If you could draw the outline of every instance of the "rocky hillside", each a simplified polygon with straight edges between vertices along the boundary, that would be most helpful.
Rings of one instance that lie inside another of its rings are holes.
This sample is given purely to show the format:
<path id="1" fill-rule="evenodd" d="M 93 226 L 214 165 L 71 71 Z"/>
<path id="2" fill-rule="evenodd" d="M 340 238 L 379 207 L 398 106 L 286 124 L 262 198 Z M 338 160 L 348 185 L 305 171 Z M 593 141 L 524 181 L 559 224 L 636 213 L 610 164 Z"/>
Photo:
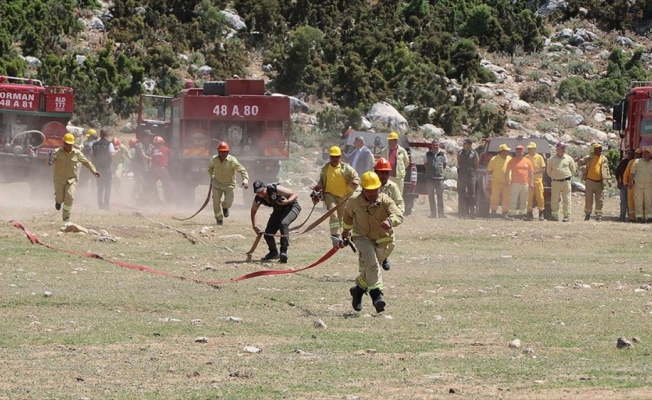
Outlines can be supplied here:
<path id="1" fill-rule="evenodd" d="M 503 0 L 417 0 L 388 2 L 287 0 L 113 0 L 22 0 L 0 3 L 0 60 L 0 74 L 36 77 L 48 83 L 74 86 L 77 100 L 75 123 L 87 125 L 125 125 L 133 117 L 139 93 L 174 94 L 188 79 L 198 84 L 233 76 L 265 78 L 271 91 L 295 96 L 296 149 L 327 145 L 351 125 L 357 129 L 398 129 L 418 138 L 446 137 L 449 150 L 454 151 L 463 137 L 480 138 L 499 135 L 542 136 L 552 144 L 560 140 L 572 143 L 571 153 L 583 153 L 588 142 L 601 141 L 617 148 L 617 136 L 611 130 L 610 107 L 624 95 L 630 80 L 648 80 L 651 60 L 646 37 L 650 13 L 644 0 L 601 2 L 549 0 L 518 2 Z"/>

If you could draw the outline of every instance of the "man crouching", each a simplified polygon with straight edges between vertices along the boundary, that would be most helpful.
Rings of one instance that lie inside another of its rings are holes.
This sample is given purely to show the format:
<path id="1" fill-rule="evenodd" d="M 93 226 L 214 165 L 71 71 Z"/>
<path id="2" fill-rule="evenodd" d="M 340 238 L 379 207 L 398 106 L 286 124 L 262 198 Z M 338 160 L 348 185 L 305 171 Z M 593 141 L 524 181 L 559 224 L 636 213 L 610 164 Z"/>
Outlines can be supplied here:
<path id="1" fill-rule="evenodd" d="M 343 218 L 343 226 L 342 239 L 351 237 L 358 250 L 359 258 L 359 275 L 356 279 L 356 285 L 349 290 L 352 297 L 352 306 L 355 311 L 362 311 L 362 296 L 368 291 L 371 297 L 373 305 L 378 313 L 383 312 L 386 304 L 383 298 L 383 284 L 380 266 L 386 255 L 389 247 L 394 245 L 393 227 L 400 225 L 403 221 L 402 213 L 394 201 L 387 195 L 380 193 L 381 181 L 375 172 L 370 171 L 363 174 L 361 181 L 362 191 L 354 193 L 347 202 Z"/>

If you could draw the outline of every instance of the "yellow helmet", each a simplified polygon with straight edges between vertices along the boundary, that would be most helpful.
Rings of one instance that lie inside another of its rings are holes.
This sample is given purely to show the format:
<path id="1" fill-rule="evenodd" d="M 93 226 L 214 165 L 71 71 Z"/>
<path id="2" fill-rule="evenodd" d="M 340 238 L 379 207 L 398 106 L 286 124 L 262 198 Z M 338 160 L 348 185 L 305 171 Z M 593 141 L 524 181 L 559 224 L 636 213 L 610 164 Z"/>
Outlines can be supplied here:
<path id="1" fill-rule="evenodd" d="M 91 128 L 87 130 L 86 136 L 87 138 L 94 135 L 97 135 L 97 131 L 95 129 Z"/>
<path id="2" fill-rule="evenodd" d="M 332 146 L 329 151 L 329 155 L 332 156 L 340 156 L 342 155 L 342 151 L 340 147 L 336 146 Z"/>
<path id="3" fill-rule="evenodd" d="M 377 174 L 372 171 L 368 171 L 363 174 L 361 178 L 361 185 L 364 189 L 369 190 L 373 190 L 377 189 L 381 187 L 381 182 Z"/>
<path id="4" fill-rule="evenodd" d="M 389 140 L 397 140 L 399 139 L 399 135 L 395 132 L 390 132 L 387 138 Z"/>
<path id="5" fill-rule="evenodd" d="M 63 142 L 66 144 L 74 144 L 75 142 L 75 138 L 73 134 L 71 133 L 66 133 L 63 137 Z"/>

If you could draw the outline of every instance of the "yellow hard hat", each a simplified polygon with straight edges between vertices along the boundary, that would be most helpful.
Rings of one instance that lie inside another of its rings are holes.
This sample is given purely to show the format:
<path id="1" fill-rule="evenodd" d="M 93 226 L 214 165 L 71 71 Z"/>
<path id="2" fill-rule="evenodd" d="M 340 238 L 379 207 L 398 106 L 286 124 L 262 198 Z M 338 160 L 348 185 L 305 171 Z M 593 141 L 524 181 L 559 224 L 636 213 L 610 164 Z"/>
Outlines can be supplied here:
<path id="1" fill-rule="evenodd" d="M 537 147 L 536 143 L 532 142 L 530 142 L 527 146 L 528 149 L 536 149 Z"/>
<path id="2" fill-rule="evenodd" d="M 340 156 L 342 155 L 342 151 L 340 147 L 336 146 L 332 146 L 329 151 L 329 155 L 332 156 Z"/>
<path id="3" fill-rule="evenodd" d="M 89 128 L 86 134 L 86 137 L 91 137 L 89 136 L 97 135 L 97 131 L 95 129 L 91 128 L 90 130 Z"/>
<path id="4" fill-rule="evenodd" d="M 602 145 L 599 143 L 594 143 L 592 146 L 593 149 L 602 148 Z"/>
<path id="5" fill-rule="evenodd" d="M 510 148 L 505 144 L 504 143 L 500 145 L 498 150 L 501 151 L 511 151 L 511 148 Z"/>
<path id="6" fill-rule="evenodd" d="M 399 135 L 395 132 L 390 132 L 387 138 L 389 140 L 397 140 L 399 139 Z"/>
<path id="7" fill-rule="evenodd" d="M 74 144 L 75 142 L 75 138 L 73 134 L 71 133 L 66 133 L 63 137 L 63 142 L 66 144 Z"/>
<path id="8" fill-rule="evenodd" d="M 364 189 L 369 190 L 374 190 L 380 188 L 381 182 L 377 174 L 372 171 L 368 171 L 363 174 L 361 178 L 361 185 Z"/>

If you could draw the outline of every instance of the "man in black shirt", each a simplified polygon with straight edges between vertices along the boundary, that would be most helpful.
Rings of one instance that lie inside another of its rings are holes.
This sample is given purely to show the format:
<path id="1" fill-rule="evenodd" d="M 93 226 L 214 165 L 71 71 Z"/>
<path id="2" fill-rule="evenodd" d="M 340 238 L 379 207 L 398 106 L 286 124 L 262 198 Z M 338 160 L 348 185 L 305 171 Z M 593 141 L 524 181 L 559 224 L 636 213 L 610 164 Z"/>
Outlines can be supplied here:
<path id="1" fill-rule="evenodd" d="M 476 176 L 479 165 L 479 156 L 472 148 L 473 139 L 466 138 L 463 143 L 463 149 L 459 152 L 457 157 L 458 165 L 458 180 L 457 184 L 458 192 L 458 213 L 461 218 L 469 217 L 473 219 L 476 214 Z"/>
<path id="2" fill-rule="evenodd" d="M 616 177 L 620 195 L 620 210 L 619 221 L 624 222 L 626 221 L 628 210 L 628 191 L 627 182 L 623 182 L 623 177 L 629 161 L 633 159 L 635 154 L 633 149 L 628 149 L 625 153 L 625 157 L 621 160 L 617 167 L 615 171 L 615 175 Z"/>
<path id="3" fill-rule="evenodd" d="M 269 252 L 262 260 L 267 261 L 279 258 L 281 263 L 287 263 L 288 258 L 287 253 L 289 245 L 289 226 L 299 215 L 301 208 L 297 200 L 298 195 L 289 189 L 275 183 L 266 184 L 260 180 L 256 180 L 253 184 L 253 189 L 256 195 L 251 207 L 251 220 L 253 229 L 258 235 L 263 233 L 256 225 L 256 214 L 261 204 L 273 208 L 273 211 L 268 221 L 264 231 L 264 238 L 268 246 Z M 280 243 L 280 255 L 277 249 L 275 237 L 273 236 L 280 230 L 281 234 Z"/>
<path id="4" fill-rule="evenodd" d="M 101 209 L 110 210 L 110 206 L 109 206 L 111 194 L 112 174 L 111 172 L 112 158 L 115 153 L 115 150 L 112 142 L 108 140 L 109 134 L 108 130 L 102 129 L 100 132 L 100 139 L 92 144 L 92 161 L 100 175 L 98 179 L 97 188 L 98 207 Z"/>

